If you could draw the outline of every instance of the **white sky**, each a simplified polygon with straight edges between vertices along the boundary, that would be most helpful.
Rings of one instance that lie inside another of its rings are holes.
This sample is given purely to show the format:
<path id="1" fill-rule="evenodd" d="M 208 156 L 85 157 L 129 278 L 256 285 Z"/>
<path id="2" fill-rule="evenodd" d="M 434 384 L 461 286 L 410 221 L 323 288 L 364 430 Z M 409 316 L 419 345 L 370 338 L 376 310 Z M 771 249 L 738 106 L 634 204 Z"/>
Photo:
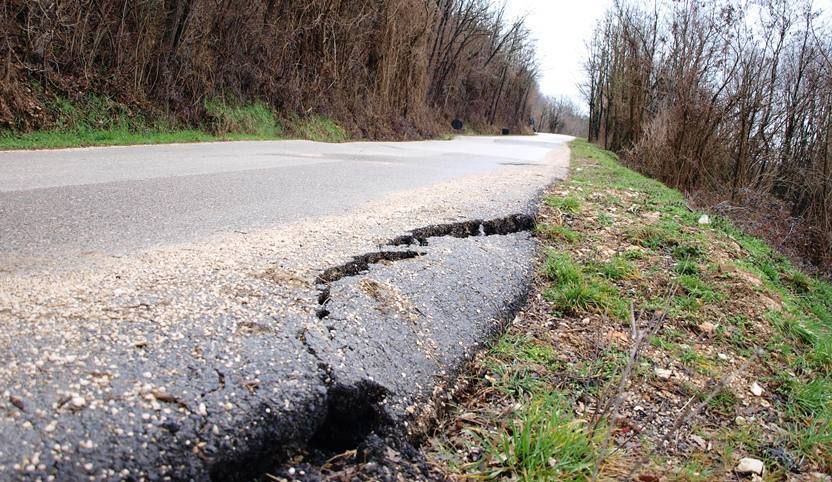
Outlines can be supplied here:
<path id="1" fill-rule="evenodd" d="M 614 0 L 496 0 L 495 3 L 506 2 L 510 16 L 515 17 L 526 15 L 527 24 L 536 40 L 540 74 L 539 82 L 543 94 L 556 97 L 566 96 L 572 99 L 579 107 L 583 107 L 584 100 L 577 85 L 583 81 L 583 64 L 586 54 L 586 45 L 591 36 L 597 20 L 602 17 Z M 832 0 L 813 0 L 814 8 L 823 10 L 828 18 L 832 18 Z"/>
<path id="2" fill-rule="evenodd" d="M 608 7 L 612 4 L 612 0 L 506 0 L 509 13 L 514 17 L 526 15 L 527 23 L 537 43 L 537 53 L 540 66 L 540 86 L 543 94 L 551 96 L 569 96 L 577 105 L 582 106 L 584 102 L 577 85 L 583 80 L 583 63 L 586 56 L 586 44 L 591 35 L 597 20 L 602 17 Z"/>

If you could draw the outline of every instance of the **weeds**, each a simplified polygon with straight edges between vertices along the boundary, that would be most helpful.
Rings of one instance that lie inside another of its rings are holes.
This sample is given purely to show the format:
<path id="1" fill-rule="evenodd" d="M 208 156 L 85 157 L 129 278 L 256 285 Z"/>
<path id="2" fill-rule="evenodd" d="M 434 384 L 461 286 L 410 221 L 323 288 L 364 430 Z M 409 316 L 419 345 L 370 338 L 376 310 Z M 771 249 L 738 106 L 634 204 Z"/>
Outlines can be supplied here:
<path id="1" fill-rule="evenodd" d="M 495 345 L 487 359 L 489 386 L 501 395 L 461 409 L 488 411 L 492 426 L 507 430 L 496 443 L 490 428 L 489 456 L 478 460 L 475 471 L 461 468 L 462 477 L 568 480 L 572 477 L 623 480 L 727 480 L 740 457 L 755 457 L 765 461 L 767 471 L 774 479 L 797 467 L 802 471 L 829 470 L 832 466 L 832 285 L 806 276 L 763 243 L 744 234 L 717 215 L 709 226 L 698 225 L 699 214 L 690 210 L 680 194 L 619 166 L 613 157 L 582 142 L 574 142 L 573 153 L 579 166 L 557 199 L 542 208 L 540 218 L 559 222 L 569 215 L 569 228 L 581 237 L 565 244 L 559 237 L 540 236 L 549 247 L 542 265 L 543 283 L 527 312 L 530 319 L 512 326 L 508 335 Z M 544 423 L 547 412 L 560 423 L 574 428 L 580 440 L 560 443 L 556 427 Z M 562 453 L 580 469 L 556 473 L 544 454 Z M 607 226 L 584 214 L 605 210 L 611 197 L 616 197 L 616 215 Z M 713 449 L 679 444 L 694 433 Z M 749 390 L 753 381 L 766 387 L 759 397 Z M 760 429 L 759 419 L 778 426 L 778 431 Z M 653 367 L 672 369 L 672 377 L 660 377 Z M 739 414 L 752 413 L 755 421 L 740 422 Z M 552 440 L 539 435 L 541 430 L 552 431 Z M 723 266 L 740 268 L 741 272 L 723 271 Z"/>
<path id="2" fill-rule="evenodd" d="M 264 103 L 239 104 L 215 98 L 204 101 L 207 123 L 204 129 L 188 128 L 177 122 L 160 115 L 153 119 L 135 113 L 122 104 L 106 97 L 90 95 L 74 101 L 64 98 L 57 98 L 49 107 L 54 113 L 55 121 L 51 128 L 29 133 L 14 133 L 10 131 L 0 131 L 0 149 L 42 149 L 87 146 L 96 146 L 201 142 L 229 140 L 258 140 L 285 139 L 287 135 L 322 142 L 345 142 L 348 138 L 346 131 L 329 119 L 321 116 L 295 117 L 281 124 L 273 111 Z"/>
<path id="3" fill-rule="evenodd" d="M 586 274 L 583 267 L 575 263 L 568 255 L 560 253 L 550 253 L 544 266 L 544 272 L 555 284 L 544 292 L 544 297 L 552 304 L 554 308 L 563 312 L 572 314 L 588 312 L 602 313 L 620 319 L 626 319 L 628 311 L 628 305 L 618 294 L 617 290 L 604 279 Z"/>
<path id="4" fill-rule="evenodd" d="M 582 423 L 569 415 L 569 405 L 557 394 L 548 394 L 534 398 L 516 414 L 507 434 L 502 435 L 497 453 L 492 453 L 492 458 L 502 460 L 506 470 L 525 481 L 541 481 L 545 480 L 574 481 L 586 480 L 594 461 L 592 446 Z"/>
<path id="5" fill-rule="evenodd" d="M 563 225 L 555 225 L 544 223 L 536 225 L 535 230 L 536 234 L 544 239 L 553 240 L 561 240 L 571 244 L 581 240 L 581 235 L 575 231 Z"/>
<path id="6" fill-rule="evenodd" d="M 578 198 L 573 196 L 559 197 L 553 197 L 555 196 L 546 198 L 546 204 L 565 213 L 576 215 L 581 209 L 581 202 Z"/>
<path id="7" fill-rule="evenodd" d="M 282 127 L 276 120 L 274 114 L 270 108 L 261 102 L 256 102 L 248 105 L 229 103 L 219 99 L 210 99 L 205 102 L 205 109 L 214 132 L 218 137 L 243 136 L 247 138 L 260 138 L 264 139 L 279 138 L 282 133 Z"/>
<path id="8" fill-rule="evenodd" d="M 638 271 L 635 265 L 625 257 L 621 256 L 615 256 L 610 261 L 601 264 L 598 268 L 598 273 L 605 278 L 612 280 L 619 280 L 632 278 L 636 276 Z"/>
<path id="9" fill-rule="evenodd" d="M 348 140 L 348 136 L 345 130 L 331 119 L 321 116 L 311 116 L 298 119 L 293 119 L 291 129 L 297 138 L 308 139 L 314 141 L 336 143 L 344 142 Z"/>
<path id="10" fill-rule="evenodd" d="M 697 276 L 689 275 L 679 275 L 676 280 L 679 285 L 692 297 L 705 302 L 712 302 L 720 299 L 720 295 L 706 283 Z"/>

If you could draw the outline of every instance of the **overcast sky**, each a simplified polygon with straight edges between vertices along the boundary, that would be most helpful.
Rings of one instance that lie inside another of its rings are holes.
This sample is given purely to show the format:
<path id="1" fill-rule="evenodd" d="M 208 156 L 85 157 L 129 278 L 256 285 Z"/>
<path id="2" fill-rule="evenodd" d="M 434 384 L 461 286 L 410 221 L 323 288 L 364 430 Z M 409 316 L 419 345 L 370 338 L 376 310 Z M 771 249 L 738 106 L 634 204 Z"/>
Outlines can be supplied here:
<path id="1" fill-rule="evenodd" d="M 590 38 L 596 22 L 612 4 L 612 0 L 505 0 L 510 14 L 515 17 L 523 15 L 527 16 L 527 24 L 536 40 L 538 57 L 541 71 L 539 82 L 543 94 L 551 96 L 568 96 L 580 106 L 584 101 L 577 86 L 583 79 L 583 63 L 586 52 L 586 43 Z M 814 8 L 823 10 L 827 18 L 832 19 L 832 0 L 813 0 Z"/>
<path id="2" fill-rule="evenodd" d="M 594 28 L 595 23 L 612 3 L 612 0 L 507 0 L 507 5 L 512 16 L 526 15 L 528 24 L 537 42 L 537 52 L 541 70 L 540 85 L 544 94 L 552 96 L 568 96 L 580 105 L 584 102 L 576 85 L 582 81 L 582 68 L 586 52 L 586 43 L 589 39 Z"/>

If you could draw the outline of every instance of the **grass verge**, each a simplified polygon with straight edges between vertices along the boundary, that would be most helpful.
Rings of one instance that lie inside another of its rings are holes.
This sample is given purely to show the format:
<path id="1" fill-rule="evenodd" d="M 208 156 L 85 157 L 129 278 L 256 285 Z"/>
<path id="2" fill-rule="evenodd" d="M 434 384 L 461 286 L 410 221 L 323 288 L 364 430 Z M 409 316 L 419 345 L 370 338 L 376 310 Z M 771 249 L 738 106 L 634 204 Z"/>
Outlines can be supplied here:
<path id="1" fill-rule="evenodd" d="M 741 458 L 758 458 L 765 466 L 764 480 L 829 480 L 818 474 L 832 473 L 832 285 L 804 274 L 760 240 L 747 236 L 722 217 L 705 218 L 690 209 L 680 193 L 621 166 L 614 156 L 582 141 L 572 143 L 573 160 L 570 180 L 551 189 L 539 214 L 538 236 L 545 247 L 529 305 L 492 348 L 473 360 L 469 385 L 426 446 L 429 459 L 454 480 L 736 480 L 743 477 L 735 471 Z"/>
<path id="2" fill-rule="evenodd" d="M 206 100 L 204 107 L 206 122 L 202 126 L 185 126 L 161 117 L 150 119 L 109 98 L 90 95 L 73 102 L 64 98 L 58 98 L 49 107 L 50 117 L 55 119 L 54 125 L 49 129 L 25 133 L 0 130 L 0 150 L 25 149 L 46 149 L 95 146 L 177 143 L 246 140 L 275 140 L 291 138 L 300 138 L 323 142 L 344 142 L 349 140 L 348 133 L 331 119 L 322 116 L 292 117 L 281 121 L 268 106 L 260 102 L 242 104 L 216 99 Z"/>

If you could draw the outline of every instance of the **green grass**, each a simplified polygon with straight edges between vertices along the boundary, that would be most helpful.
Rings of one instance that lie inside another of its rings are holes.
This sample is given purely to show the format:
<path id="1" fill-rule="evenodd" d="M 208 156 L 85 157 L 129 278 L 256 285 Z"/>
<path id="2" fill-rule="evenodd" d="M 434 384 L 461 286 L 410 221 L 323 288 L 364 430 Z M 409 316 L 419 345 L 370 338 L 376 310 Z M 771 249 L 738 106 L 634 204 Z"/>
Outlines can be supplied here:
<path id="1" fill-rule="evenodd" d="M 679 347 L 674 342 L 668 341 L 661 337 L 653 335 L 654 336 L 650 336 L 649 341 L 650 345 L 662 349 L 666 351 L 671 352 L 675 351 Z"/>
<path id="2" fill-rule="evenodd" d="M 603 278 L 586 273 L 583 267 L 575 262 L 569 255 L 564 253 L 550 252 L 544 264 L 544 273 L 554 283 L 544 291 L 544 296 L 553 306 L 557 310 L 568 314 L 591 312 L 604 314 L 622 320 L 629 319 L 629 305 L 624 299 L 620 297 L 616 288 Z"/>
<path id="3" fill-rule="evenodd" d="M 715 471 L 711 468 L 705 462 L 697 460 L 691 460 L 686 462 L 677 475 L 673 480 L 677 482 L 704 482 L 714 480 L 715 475 Z"/>
<path id="4" fill-rule="evenodd" d="M 495 360 L 491 359 L 483 363 L 494 379 L 492 387 L 503 395 L 518 399 L 523 399 L 546 390 L 547 385 L 544 380 L 541 380 L 536 369 L 523 363 L 512 362 L 505 359 Z"/>
<path id="5" fill-rule="evenodd" d="M 501 338 L 491 350 L 494 354 L 505 359 L 511 359 L 529 363 L 540 364 L 550 368 L 558 368 L 561 364 L 552 347 L 538 342 L 528 337 L 507 335 Z"/>
<path id="6" fill-rule="evenodd" d="M 674 271 L 679 274 L 684 275 L 689 275 L 694 276 L 700 273 L 699 265 L 694 261 L 690 259 L 686 258 L 678 261 L 674 267 Z"/>
<path id="7" fill-rule="evenodd" d="M 703 231 L 711 230 L 739 244 L 746 254 L 735 262 L 738 266 L 762 277 L 765 286 L 757 288 L 782 301 L 783 311 L 771 311 L 766 318 L 778 332 L 777 339 L 767 340 L 769 347 L 782 357 L 797 377 L 783 388 L 784 408 L 789 420 L 787 429 L 791 435 L 791 446 L 807 458 L 832 468 L 832 408 L 830 404 L 832 389 L 832 287 L 830 283 L 812 278 L 794 267 L 784 256 L 774 250 L 763 241 L 743 233 L 728 220 L 720 216 L 712 216 L 712 224 L 706 227 L 697 225 L 701 213 L 690 210 L 682 194 L 621 166 L 615 157 L 579 140 L 572 145 L 574 156 L 594 159 L 601 165 L 601 169 L 591 170 L 585 169 L 574 175 L 574 181 L 586 187 L 584 191 L 607 192 L 611 189 L 638 191 L 647 197 L 641 209 L 658 211 L 663 214 L 657 223 L 634 227 L 624 234 L 629 241 L 655 252 L 665 252 L 673 257 L 677 281 L 684 292 L 673 298 L 668 309 L 670 316 L 694 320 L 704 304 L 729 302 L 719 288 L 703 280 L 701 262 L 707 255 Z M 756 335 L 750 321 L 740 316 L 729 319 L 730 334 L 723 334 L 740 354 L 750 355 Z M 720 394 L 714 402 L 722 411 L 734 405 L 728 395 Z M 669 342 L 655 338 L 650 344 L 670 350 L 677 349 Z M 679 353 L 690 363 L 696 363 L 696 357 L 689 353 Z"/>
<path id="8" fill-rule="evenodd" d="M 266 105 L 260 102 L 255 102 L 251 104 L 242 104 L 224 101 L 220 99 L 210 99 L 205 102 L 205 110 L 211 121 L 212 130 L 220 137 L 234 137 L 238 136 L 247 138 L 264 139 L 281 138 L 284 129 L 276 119 L 272 110 Z"/>
<path id="9" fill-rule="evenodd" d="M 204 105 L 207 120 L 205 125 L 189 126 L 173 121 L 161 115 L 151 118 L 134 112 L 124 105 L 107 97 L 89 95 L 73 101 L 59 97 L 47 106 L 54 125 L 47 129 L 31 132 L 0 131 L 0 150 L 23 149 L 46 149 L 93 146 L 181 143 L 238 140 L 264 140 L 296 137 L 325 142 L 342 142 L 348 139 L 347 133 L 333 121 L 322 116 L 296 117 L 282 124 L 267 104 L 259 102 L 244 104 L 217 99 L 207 99 Z"/>
<path id="10" fill-rule="evenodd" d="M 684 274 L 677 277 L 676 280 L 680 286 L 684 289 L 687 294 L 697 299 L 707 302 L 712 302 L 720 300 L 721 296 L 716 290 L 698 277 L 693 275 Z"/>
<path id="11" fill-rule="evenodd" d="M 638 270 L 634 264 L 624 256 L 614 256 L 611 260 L 598 266 L 598 273 L 605 278 L 612 280 L 616 280 L 629 279 L 637 276 Z"/>
<path id="12" fill-rule="evenodd" d="M 220 139 L 207 133 L 196 130 L 186 130 L 164 131 L 152 129 L 134 130 L 123 128 L 93 129 L 80 128 L 69 131 L 41 131 L 17 135 L 7 132 L 0 133 L 0 150 L 30 149 L 49 149 L 90 146 L 134 145 L 141 144 L 161 144 L 216 141 Z"/>
<path id="13" fill-rule="evenodd" d="M 322 116 L 311 116 L 299 119 L 293 119 L 291 131 L 297 137 L 314 141 L 336 143 L 348 141 L 348 136 L 345 130 L 332 120 Z"/>
<path id="14" fill-rule="evenodd" d="M 545 223 L 541 223 L 535 226 L 535 231 L 538 236 L 551 240 L 561 240 L 571 244 L 581 240 L 581 235 L 577 232 L 570 228 L 562 225 L 554 225 Z"/>
<path id="15" fill-rule="evenodd" d="M 72 102 L 63 98 L 55 99 L 47 108 L 55 119 L 54 126 L 47 130 L 24 133 L 16 133 L 9 131 L 0 131 L 0 149 L 37 149 L 88 146 L 173 143 L 178 142 L 195 142 L 216 140 L 217 137 L 198 129 L 182 128 L 162 119 L 153 120 L 133 112 L 123 105 L 107 97 L 89 95 Z"/>
<path id="16" fill-rule="evenodd" d="M 542 238 L 554 241 L 564 241 L 568 243 L 576 243 L 582 239 L 581 235 L 573 229 L 562 225 L 539 223 L 535 228 L 535 233 Z"/>
<path id="17" fill-rule="evenodd" d="M 501 435 L 499 444 L 493 447 L 492 459 L 500 461 L 501 469 L 491 474 L 506 476 L 505 471 L 524 481 L 586 481 L 591 474 L 595 457 L 592 445 L 582 422 L 571 416 L 569 406 L 557 393 L 537 396 L 515 413 L 509 428 L 510 432 Z"/>
<path id="18" fill-rule="evenodd" d="M 576 218 L 567 231 L 543 225 L 538 228 L 542 241 L 567 241 L 548 251 L 540 269 L 545 278 L 542 293 L 555 319 L 568 314 L 565 325 L 579 333 L 550 335 L 549 324 L 499 339 L 487 356 L 488 384 L 500 395 L 492 395 L 499 403 L 486 409 L 488 424 L 471 427 L 479 437 L 472 445 L 486 449 L 478 461 L 458 463 L 464 478 L 520 480 L 587 480 L 595 461 L 603 457 L 596 442 L 572 414 L 580 403 L 607 396 L 630 357 L 618 336 L 630 314 L 631 305 L 642 313 L 663 312 L 668 316 L 641 356 L 672 361 L 674 369 L 683 369 L 691 380 L 672 383 L 683 399 L 705 401 L 718 381 L 736 369 L 736 361 L 759 356 L 761 361 L 748 368 L 749 375 L 766 386 L 761 400 L 732 384 L 718 391 L 694 424 L 704 423 L 701 435 L 714 444 L 712 451 L 687 453 L 684 459 L 670 455 L 658 456 L 657 476 L 666 466 L 674 473 L 667 480 L 713 480 L 729 473 L 738 455 L 762 458 L 773 481 L 784 475 L 786 469 L 765 451 L 772 446 L 783 447 L 808 469 L 832 470 L 832 285 L 804 274 L 766 244 L 741 232 L 721 216 L 711 215 L 711 225 L 698 225 L 701 213 L 689 208 L 683 195 L 621 166 L 614 156 L 578 140 L 572 144 L 573 157 L 596 160 L 572 171 L 569 196 L 547 198 L 548 205 Z M 782 431 L 761 430 L 759 423 L 738 424 L 734 418 L 764 400 L 773 405 L 759 416 L 773 416 Z M 595 259 L 606 236 L 615 236 L 608 247 L 624 251 L 603 262 Z M 739 287 L 743 276 L 732 276 L 720 269 L 726 262 L 759 278 Z M 632 384 L 647 380 L 655 359 L 638 363 Z M 603 202 L 615 203 L 620 216 L 601 218 Z M 698 328 L 704 320 L 718 325 L 713 334 L 706 336 Z M 620 447 L 617 452 L 625 462 L 641 455 Z M 766 313 L 764 299 L 757 303 L 756 295 L 769 297 L 775 303 Z M 646 433 L 639 435 L 646 448 L 655 441 Z M 668 295 L 668 279 L 678 285 L 672 297 Z M 619 244 L 622 237 L 638 247 Z M 601 432 L 609 431 L 602 418 Z"/>
<path id="19" fill-rule="evenodd" d="M 734 392 L 728 388 L 722 388 L 712 397 L 708 403 L 709 408 L 716 410 L 724 414 L 729 415 L 733 414 L 734 411 L 739 402 L 739 400 Z"/>
<path id="20" fill-rule="evenodd" d="M 597 222 L 603 226 L 608 227 L 614 224 L 613 218 L 609 214 L 602 212 L 597 212 L 595 218 Z"/>
<path id="21" fill-rule="evenodd" d="M 550 280 L 555 282 L 560 285 L 573 284 L 578 284 L 584 281 L 582 269 L 568 254 L 550 251 L 547 256 L 543 267 L 544 273 Z"/>
<path id="22" fill-rule="evenodd" d="M 788 384 L 789 407 L 792 411 L 792 415 L 814 418 L 821 416 L 829 416 L 832 405 L 832 381 L 821 378 L 804 383 L 795 380 Z"/>
<path id="23" fill-rule="evenodd" d="M 686 243 L 680 243 L 674 247 L 671 251 L 673 257 L 678 260 L 699 260 L 705 253 L 705 251 L 702 247 Z"/>
<path id="24" fill-rule="evenodd" d="M 483 364 L 491 390 L 517 401 L 503 417 L 493 420 L 500 425 L 498 430 L 469 429 L 462 432 L 464 444 L 477 448 L 478 458 L 461 460 L 455 459 L 458 452 L 446 447 L 441 450 L 450 468 L 477 478 L 493 479 L 500 478 L 528 481 L 560 480 L 581 481 L 588 479 L 595 461 L 595 453 L 584 423 L 573 416 L 568 402 L 546 378 L 546 373 L 559 373 L 563 367 L 552 347 L 530 336 L 508 334 L 500 338 L 488 352 Z"/>
<path id="25" fill-rule="evenodd" d="M 624 258 L 631 261 L 636 260 L 644 259 L 647 255 L 642 251 L 637 250 L 633 249 L 629 249 L 623 253 Z"/>
<path id="26" fill-rule="evenodd" d="M 544 292 L 544 298 L 551 303 L 555 309 L 567 314 L 575 314 L 595 312 L 607 315 L 620 320 L 625 320 L 628 316 L 628 305 L 623 299 L 619 298 L 616 290 L 609 285 L 595 280 L 591 280 L 585 283 L 571 284 L 550 288 Z"/>
<path id="27" fill-rule="evenodd" d="M 628 362 L 629 354 L 615 348 L 611 348 L 596 358 L 589 360 L 584 360 L 576 364 L 573 368 L 573 372 L 579 376 L 593 381 L 582 386 L 580 390 L 586 390 L 590 393 L 596 394 L 615 378 L 621 371 Z"/>
<path id="28" fill-rule="evenodd" d="M 569 195 L 571 196 L 559 197 L 554 197 L 554 196 L 546 198 L 545 202 L 550 206 L 563 212 L 571 214 L 577 214 L 581 208 L 581 202 L 579 198 Z"/>
<path id="29" fill-rule="evenodd" d="M 642 247 L 654 250 L 662 250 L 671 249 L 679 244 L 679 236 L 674 228 L 663 225 L 641 225 L 627 230 L 625 237 L 631 242 Z"/>

